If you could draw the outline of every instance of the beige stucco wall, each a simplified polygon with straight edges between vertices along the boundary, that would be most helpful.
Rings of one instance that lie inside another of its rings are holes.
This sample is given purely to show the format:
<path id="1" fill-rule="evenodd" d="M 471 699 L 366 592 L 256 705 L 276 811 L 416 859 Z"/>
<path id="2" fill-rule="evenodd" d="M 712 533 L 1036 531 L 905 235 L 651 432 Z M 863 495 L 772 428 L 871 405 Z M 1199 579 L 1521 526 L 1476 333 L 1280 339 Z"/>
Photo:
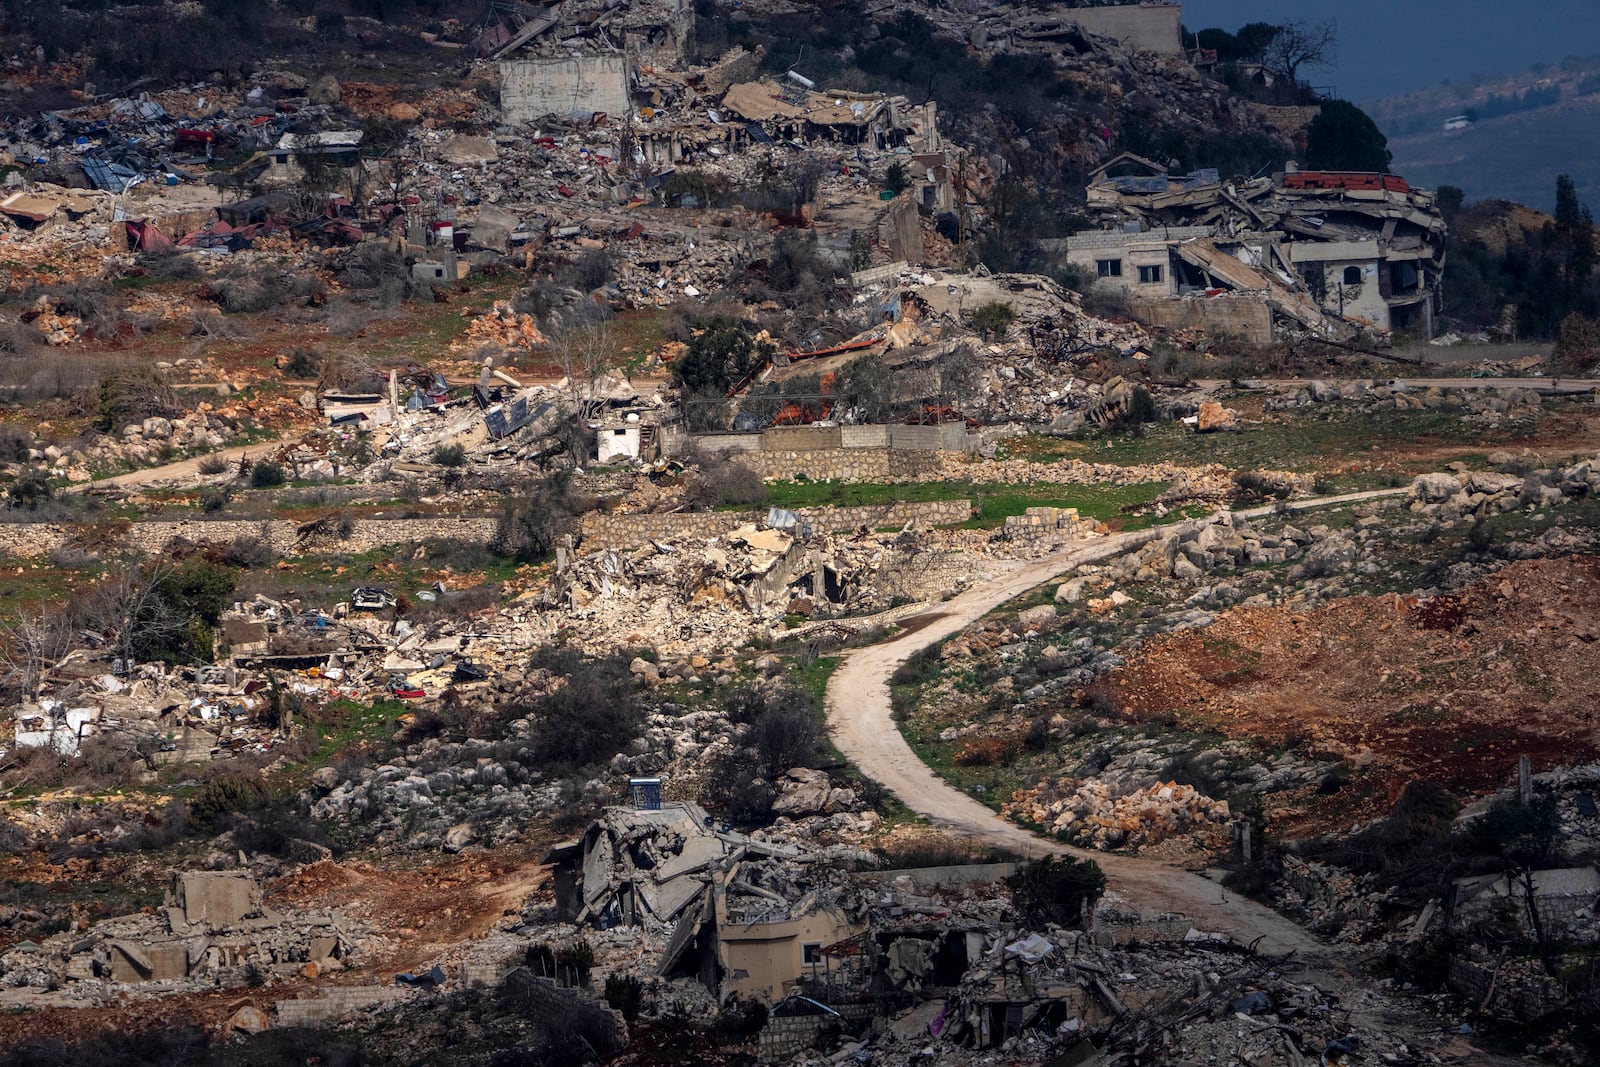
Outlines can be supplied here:
<path id="1" fill-rule="evenodd" d="M 852 924 L 839 910 L 823 909 L 784 922 L 744 924 L 724 923 L 719 926 L 718 937 L 724 971 L 722 994 L 725 999 L 735 995 L 772 1001 L 780 1000 L 801 976 L 811 969 L 803 961 L 803 945 L 810 943 L 827 946 L 862 932 L 865 924 Z M 826 964 L 818 964 L 819 973 Z"/>
<path id="2" fill-rule="evenodd" d="M 1181 5 L 1175 4 L 1157 6 L 1131 5 L 1077 8 L 1070 12 L 1070 17 L 1090 32 L 1112 37 L 1132 49 L 1169 54 L 1182 54 L 1181 21 Z"/>
<path id="3" fill-rule="evenodd" d="M 501 100 L 504 121 L 508 124 L 533 122 L 550 115 L 565 115 L 571 111 L 602 112 L 619 117 L 629 112 L 627 61 L 624 56 L 585 56 L 581 57 L 516 60 L 500 62 Z"/>

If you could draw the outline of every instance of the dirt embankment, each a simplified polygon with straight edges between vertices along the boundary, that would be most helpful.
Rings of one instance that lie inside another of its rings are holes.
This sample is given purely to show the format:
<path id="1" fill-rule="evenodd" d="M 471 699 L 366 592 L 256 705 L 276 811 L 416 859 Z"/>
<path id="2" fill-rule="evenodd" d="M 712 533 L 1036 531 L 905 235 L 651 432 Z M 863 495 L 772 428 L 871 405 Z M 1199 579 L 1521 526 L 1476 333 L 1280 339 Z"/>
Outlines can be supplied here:
<path id="1" fill-rule="evenodd" d="M 1111 678 L 1121 713 L 1135 719 L 1176 714 L 1181 725 L 1293 744 L 1341 756 L 1363 775 L 1362 805 L 1330 800 L 1303 830 L 1327 828 L 1383 813 L 1409 779 L 1433 780 L 1467 792 L 1502 787 L 1524 754 L 1538 769 L 1597 758 L 1600 739 L 1600 558 L 1574 556 L 1558 560 L 1519 562 L 1464 590 L 1423 603 L 1397 595 L 1351 598 L 1312 612 L 1295 613 L 1279 608 L 1236 609 L 1208 628 L 1177 633 L 1154 642 Z"/>

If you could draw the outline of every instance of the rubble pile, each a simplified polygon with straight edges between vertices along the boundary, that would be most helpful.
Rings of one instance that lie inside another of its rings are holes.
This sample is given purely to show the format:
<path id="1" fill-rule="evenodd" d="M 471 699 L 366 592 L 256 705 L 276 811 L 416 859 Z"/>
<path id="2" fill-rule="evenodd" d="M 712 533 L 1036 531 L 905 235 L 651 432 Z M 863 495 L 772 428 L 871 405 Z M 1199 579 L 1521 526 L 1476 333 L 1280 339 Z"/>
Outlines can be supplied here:
<path id="1" fill-rule="evenodd" d="M 1365 412 L 1403 411 L 1438 411 L 1458 413 L 1475 418 L 1486 426 L 1538 418 L 1547 394 L 1534 388 L 1456 389 L 1425 385 L 1425 380 L 1379 382 L 1368 378 L 1334 383 L 1312 381 L 1281 392 L 1265 402 L 1266 411 L 1281 410 L 1327 403 L 1346 402 Z M 1251 382 L 1240 383 L 1248 388 Z"/>
<path id="2" fill-rule="evenodd" d="M 1143 848 L 1182 835 L 1195 835 L 1197 846 L 1214 850 L 1228 839 L 1219 829 L 1231 819 L 1228 802 L 1205 796 L 1190 785 L 1161 781 L 1142 789 L 1120 793 L 1117 786 L 1103 778 L 1090 779 L 1060 778 L 1041 781 L 1037 786 L 1016 792 L 1002 810 L 1005 815 L 1039 827 L 1073 845 L 1094 849 Z"/>
<path id="3" fill-rule="evenodd" d="M 1286 852 L 1281 856 L 1282 876 L 1273 886 L 1275 902 L 1282 910 L 1302 917 L 1308 925 L 1341 943 L 1368 943 L 1383 936 L 1388 930 L 1396 899 L 1395 894 L 1379 889 L 1373 876 L 1354 874 L 1340 867 L 1314 861 Z"/>
<path id="4" fill-rule="evenodd" d="M 531 351 L 549 343 L 532 316 L 515 312 L 509 302 L 497 300 L 490 311 L 472 320 L 464 331 L 451 345 L 452 350 L 474 352 L 482 345 L 488 344 Z"/>
<path id="5" fill-rule="evenodd" d="M 971 563 L 903 533 L 860 532 L 847 536 L 745 525 L 722 536 L 669 543 L 655 540 L 629 552 L 611 549 L 580 556 L 558 572 L 541 595 L 550 620 L 586 646 L 598 649 L 649 640 L 661 653 L 680 658 L 711 654 L 742 646 L 758 636 L 782 636 L 785 615 L 817 618 L 816 626 L 856 630 L 906 596 L 911 574 L 926 574 L 931 565 L 955 575 Z M 833 624 L 820 620 L 848 616 Z"/>
<path id="6" fill-rule="evenodd" d="M 175 874 L 166 905 L 156 913 L 146 912 L 104 920 L 85 930 L 69 930 L 39 943 L 23 942 L 0 956 L 0 1002 L 13 1010 L 46 1003 L 108 1004 L 128 995 L 128 986 L 150 984 L 153 993 L 236 987 L 276 977 L 330 973 L 355 963 L 370 946 L 367 931 L 335 911 L 282 911 L 263 904 L 261 890 L 247 873 L 192 871 Z"/>

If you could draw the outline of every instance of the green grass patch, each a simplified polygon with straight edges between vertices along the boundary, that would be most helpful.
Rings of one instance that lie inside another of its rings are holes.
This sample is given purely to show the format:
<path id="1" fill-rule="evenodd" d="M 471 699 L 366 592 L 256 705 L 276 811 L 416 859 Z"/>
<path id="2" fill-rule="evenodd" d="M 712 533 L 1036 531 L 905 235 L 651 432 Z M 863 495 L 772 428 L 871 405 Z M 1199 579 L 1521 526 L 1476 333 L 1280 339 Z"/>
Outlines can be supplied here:
<path id="1" fill-rule="evenodd" d="M 1488 451 L 1500 446 L 1511 448 L 1526 440 L 1534 427 L 1503 426 L 1492 431 L 1456 413 L 1440 411 L 1362 412 L 1345 405 L 1333 404 L 1271 414 L 1266 421 L 1248 423 L 1241 431 L 1199 435 L 1180 422 L 1148 426 L 1140 433 L 1089 432 L 1048 445 L 1055 457 L 1124 465 L 1170 462 L 1183 465 L 1218 463 L 1233 469 L 1268 469 L 1310 472 L 1348 465 L 1355 461 L 1396 462 L 1401 469 L 1417 472 L 1439 469 L 1446 462 L 1459 461 L 1481 466 Z M 1340 484 L 1345 491 L 1381 486 L 1358 484 L 1358 479 Z M 1426 459 L 1406 460 L 1405 452 L 1428 450 Z M 1045 444 L 1018 444 L 1012 448 L 1046 448 Z"/>
<path id="2" fill-rule="evenodd" d="M 788 684 L 807 691 L 813 698 L 819 709 L 824 708 L 827 684 L 833 673 L 843 660 L 841 656 L 818 656 L 814 658 L 796 657 L 787 662 L 784 672 L 784 679 Z"/>

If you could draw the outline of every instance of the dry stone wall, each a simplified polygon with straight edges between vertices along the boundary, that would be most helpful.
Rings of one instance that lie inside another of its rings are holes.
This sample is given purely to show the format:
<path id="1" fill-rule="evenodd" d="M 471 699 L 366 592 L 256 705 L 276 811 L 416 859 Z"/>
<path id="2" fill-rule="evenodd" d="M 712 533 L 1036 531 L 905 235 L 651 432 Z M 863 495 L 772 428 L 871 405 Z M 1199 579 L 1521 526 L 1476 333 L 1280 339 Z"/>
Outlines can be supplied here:
<path id="1" fill-rule="evenodd" d="M 813 481 L 880 482 L 900 477 L 935 477 L 940 469 L 940 453 L 933 451 L 910 451 L 887 448 L 840 448 L 815 450 L 766 450 L 737 453 L 737 462 L 752 469 L 765 480 L 794 480 L 802 476 Z"/>
<path id="2" fill-rule="evenodd" d="M 764 521 L 766 511 L 739 511 L 656 514 L 609 514 L 594 512 L 584 516 L 582 525 L 584 551 L 612 548 L 623 549 L 637 547 L 651 540 L 668 542 L 719 537 L 742 525 Z M 854 530 L 864 525 L 871 528 L 898 527 L 913 521 L 925 526 L 950 525 L 968 521 L 973 511 L 970 499 L 943 501 L 897 503 L 851 507 L 798 509 L 797 514 L 815 529 L 832 532 Z"/>
<path id="3" fill-rule="evenodd" d="M 411 543 L 432 538 L 486 542 L 494 535 L 497 520 L 485 517 L 438 517 L 411 519 L 354 519 L 348 536 L 321 536 L 301 541 L 298 524 L 281 520 L 159 520 L 130 523 L 121 526 L 17 523 L 0 524 L 0 556 L 8 558 L 36 558 L 62 547 L 77 544 L 115 545 L 157 554 L 178 538 L 194 542 L 227 543 L 239 538 L 261 537 L 277 552 L 305 551 L 358 553 L 389 544 Z"/>

